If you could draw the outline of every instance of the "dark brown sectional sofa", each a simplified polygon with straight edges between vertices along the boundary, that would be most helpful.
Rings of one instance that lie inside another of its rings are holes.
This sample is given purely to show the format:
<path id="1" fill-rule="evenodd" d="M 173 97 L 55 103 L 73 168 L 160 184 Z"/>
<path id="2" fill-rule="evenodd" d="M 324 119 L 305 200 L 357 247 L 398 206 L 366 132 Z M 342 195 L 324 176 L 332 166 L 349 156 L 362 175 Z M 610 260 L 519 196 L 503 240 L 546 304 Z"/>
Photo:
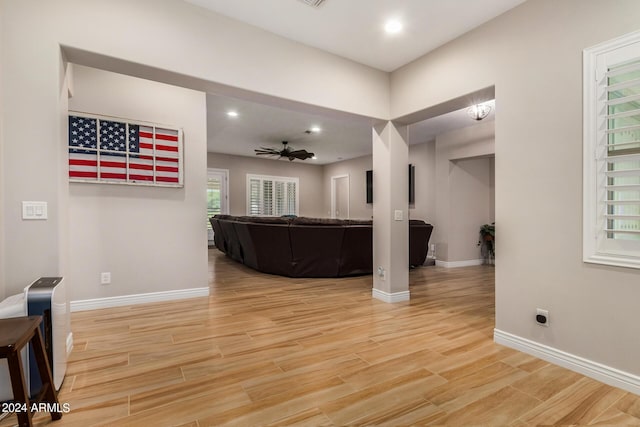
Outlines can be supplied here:
<path id="1" fill-rule="evenodd" d="M 372 221 L 362 220 L 343 220 L 299 217 L 293 218 L 216 215 L 210 219 L 214 232 L 214 242 L 217 248 L 233 259 L 261 272 L 292 277 L 336 277 L 371 274 L 373 270 L 372 259 Z M 409 251 L 410 267 L 419 266 L 424 263 L 433 226 L 419 220 L 411 220 L 409 226 Z"/>

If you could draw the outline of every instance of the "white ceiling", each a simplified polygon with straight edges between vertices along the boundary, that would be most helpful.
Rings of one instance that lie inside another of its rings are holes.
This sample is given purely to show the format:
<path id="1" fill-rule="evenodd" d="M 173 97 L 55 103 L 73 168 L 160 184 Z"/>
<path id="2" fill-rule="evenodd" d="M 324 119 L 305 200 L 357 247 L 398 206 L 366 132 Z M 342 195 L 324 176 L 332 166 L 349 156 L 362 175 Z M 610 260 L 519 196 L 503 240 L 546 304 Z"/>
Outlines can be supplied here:
<path id="1" fill-rule="evenodd" d="M 204 7 L 213 11 L 288 38 L 384 71 L 392 71 L 524 2 L 526 0 L 326 0 L 317 8 L 309 6 L 300 0 L 184 0 L 190 3 Z M 383 28 L 388 19 L 400 20 L 404 27 L 402 32 L 392 35 L 386 34 Z"/>
<path id="2" fill-rule="evenodd" d="M 339 119 L 288 110 L 231 98 L 208 94 L 207 98 L 208 130 L 208 151 L 243 156 L 254 156 L 254 150 L 260 147 L 264 147 L 280 149 L 285 139 L 293 149 L 305 149 L 316 154 L 317 159 L 304 161 L 313 164 L 325 164 L 372 154 L 372 124 L 365 120 L 355 120 Z M 475 125 L 480 123 L 470 118 L 466 108 L 410 125 L 409 130 L 409 144 L 423 143 L 434 139 L 436 135 L 456 129 Z M 492 107 L 490 114 L 484 121 L 495 120 L 495 101 L 485 103 Z M 319 133 L 304 133 L 315 125 L 322 129 Z M 229 117 L 226 113 L 230 110 L 238 111 L 238 117 Z"/>
<path id="3" fill-rule="evenodd" d="M 184 0 L 188 2 L 291 39 L 385 71 L 392 71 L 520 4 L 526 0 L 327 0 L 318 8 L 309 7 L 301 0 Z M 255 149 L 260 147 L 281 148 L 281 141 L 287 140 L 293 149 L 305 149 L 316 154 L 317 160 L 306 160 L 307 163 L 324 164 L 371 154 L 371 122 L 331 118 L 209 94 L 207 98 L 208 120 L 208 151 L 253 157 Z M 410 127 L 410 145 L 434 139 L 435 135 L 479 123 L 470 119 L 464 109 L 415 124 Z M 393 36 L 385 33 L 383 27 L 386 20 L 392 18 L 402 20 L 404 31 Z M 304 133 L 314 125 L 323 128 L 319 134 Z M 232 109 L 238 111 L 239 117 L 230 118 L 225 113 Z M 486 120 L 494 120 L 493 112 Z"/>

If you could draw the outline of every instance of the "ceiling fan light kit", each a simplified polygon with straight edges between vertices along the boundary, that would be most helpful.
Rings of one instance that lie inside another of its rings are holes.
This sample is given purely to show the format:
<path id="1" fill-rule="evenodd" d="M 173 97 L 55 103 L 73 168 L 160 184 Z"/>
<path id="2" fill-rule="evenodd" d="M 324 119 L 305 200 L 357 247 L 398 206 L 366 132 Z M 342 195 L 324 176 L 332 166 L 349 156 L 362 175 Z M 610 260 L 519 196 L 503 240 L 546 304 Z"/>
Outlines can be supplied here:
<path id="1" fill-rule="evenodd" d="M 315 153 L 308 152 L 305 150 L 295 150 L 291 149 L 288 145 L 288 141 L 282 141 L 283 149 L 279 150 L 271 148 L 263 147 L 254 150 L 256 155 L 279 156 L 279 158 L 285 157 L 292 161 L 295 159 L 304 160 L 315 157 Z"/>

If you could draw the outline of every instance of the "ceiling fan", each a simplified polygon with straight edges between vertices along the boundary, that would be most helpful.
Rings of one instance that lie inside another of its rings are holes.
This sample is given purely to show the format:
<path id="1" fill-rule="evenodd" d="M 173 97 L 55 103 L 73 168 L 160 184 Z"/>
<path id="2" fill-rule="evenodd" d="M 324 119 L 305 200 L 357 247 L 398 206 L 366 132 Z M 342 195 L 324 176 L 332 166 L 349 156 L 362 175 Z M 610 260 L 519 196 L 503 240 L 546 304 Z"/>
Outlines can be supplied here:
<path id="1" fill-rule="evenodd" d="M 307 152 L 306 150 L 295 150 L 291 149 L 288 145 L 288 141 L 282 141 L 283 149 L 279 150 L 271 148 L 261 147 L 255 150 L 256 155 L 263 155 L 285 157 L 292 161 L 295 159 L 304 160 L 314 157 L 314 153 Z"/>

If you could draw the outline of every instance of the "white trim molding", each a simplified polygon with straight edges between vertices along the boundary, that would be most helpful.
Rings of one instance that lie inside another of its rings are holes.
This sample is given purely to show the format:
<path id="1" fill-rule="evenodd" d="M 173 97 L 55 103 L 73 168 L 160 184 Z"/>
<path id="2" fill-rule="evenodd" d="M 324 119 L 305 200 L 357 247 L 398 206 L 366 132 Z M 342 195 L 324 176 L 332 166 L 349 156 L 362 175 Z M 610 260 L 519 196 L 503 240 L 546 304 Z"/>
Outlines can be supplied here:
<path id="1" fill-rule="evenodd" d="M 393 303 L 406 301 L 410 301 L 410 294 L 409 290 L 400 292 L 393 293 L 389 293 L 373 288 L 372 293 L 373 298 L 380 300 L 387 303 Z"/>
<path id="2" fill-rule="evenodd" d="M 635 394 L 640 395 L 640 377 L 636 375 L 613 368 L 557 349 L 543 344 L 539 343 L 502 331 L 498 329 L 494 329 L 494 341 L 499 344 L 530 354 L 539 358 L 587 376 L 612 386 L 617 387 Z"/>
<path id="3" fill-rule="evenodd" d="M 474 260 L 452 261 L 446 261 L 436 260 L 436 266 L 448 268 L 466 267 L 471 266 L 475 266 L 484 264 L 484 259 L 472 259 Z"/>
<path id="4" fill-rule="evenodd" d="M 90 310 L 114 307 L 139 304 L 154 302 L 159 302 L 184 299 L 209 296 L 209 287 L 196 288 L 156 292 L 151 293 L 127 295 L 74 301 L 70 301 L 70 311 L 73 312 Z"/>

